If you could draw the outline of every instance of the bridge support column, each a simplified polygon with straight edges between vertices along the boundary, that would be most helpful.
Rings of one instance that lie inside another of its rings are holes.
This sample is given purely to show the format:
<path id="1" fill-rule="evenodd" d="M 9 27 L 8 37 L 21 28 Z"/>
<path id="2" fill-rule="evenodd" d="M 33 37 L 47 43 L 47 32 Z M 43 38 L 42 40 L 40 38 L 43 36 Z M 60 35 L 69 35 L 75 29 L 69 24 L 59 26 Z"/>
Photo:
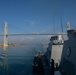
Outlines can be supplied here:
<path id="1" fill-rule="evenodd" d="M 8 31 L 8 26 L 7 22 L 5 22 L 4 31 L 4 46 L 8 46 L 8 32 L 7 29 Z"/>

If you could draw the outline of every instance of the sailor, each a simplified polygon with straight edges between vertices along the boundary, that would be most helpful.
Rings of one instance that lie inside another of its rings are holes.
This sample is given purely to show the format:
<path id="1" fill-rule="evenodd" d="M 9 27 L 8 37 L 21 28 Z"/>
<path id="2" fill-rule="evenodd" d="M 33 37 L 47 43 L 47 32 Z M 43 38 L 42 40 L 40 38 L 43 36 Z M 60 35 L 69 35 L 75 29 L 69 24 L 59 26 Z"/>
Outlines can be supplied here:
<path id="1" fill-rule="evenodd" d="M 33 68 L 33 72 L 32 70 L 33 74 L 39 74 L 40 75 L 40 74 L 43 75 L 44 75 L 44 70 L 43 65 L 41 59 L 41 57 L 39 56 L 35 56 L 34 59 L 33 64 L 34 64 Z"/>
<path id="2" fill-rule="evenodd" d="M 55 60 L 51 59 L 51 75 L 54 75 L 54 61 Z"/>

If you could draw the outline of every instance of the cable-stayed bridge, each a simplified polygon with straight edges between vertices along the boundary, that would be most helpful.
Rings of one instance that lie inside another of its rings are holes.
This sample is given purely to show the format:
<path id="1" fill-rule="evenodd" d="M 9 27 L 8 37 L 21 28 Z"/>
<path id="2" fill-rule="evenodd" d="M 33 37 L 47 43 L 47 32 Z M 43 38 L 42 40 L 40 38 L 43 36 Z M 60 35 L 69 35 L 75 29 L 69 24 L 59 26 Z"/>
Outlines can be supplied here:
<path id="1" fill-rule="evenodd" d="M 53 34 L 49 34 L 37 33 L 25 33 L 24 34 L 22 33 L 23 34 L 19 33 L 15 34 L 17 33 L 13 34 L 8 34 L 8 24 L 9 23 L 5 22 L 4 30 L 4 34 L 0 34 L 0 36 L 4 36 L 4 46 L 8 46 L 8 36 L 19 36 L 23 35 L 21 36 L 30 35 L 66 35 L 66 33 Z"/>

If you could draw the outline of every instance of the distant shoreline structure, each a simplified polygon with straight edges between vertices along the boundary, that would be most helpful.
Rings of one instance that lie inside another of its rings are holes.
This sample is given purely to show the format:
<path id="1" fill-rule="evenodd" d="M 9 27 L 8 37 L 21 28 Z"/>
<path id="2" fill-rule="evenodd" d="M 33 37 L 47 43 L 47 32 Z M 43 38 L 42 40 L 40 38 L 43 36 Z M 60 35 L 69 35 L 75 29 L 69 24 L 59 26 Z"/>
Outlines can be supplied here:
<path id="1" fill-rule="evenodd" d="M 16 44 L 10 43 L 12 44 L 8 44 L 8 46 L 17 46 L 24 45 L 28 45 L 26 44 Z M 2 44 L 0 44 L 0 47 L 4 47 L 4 45 Z"/>

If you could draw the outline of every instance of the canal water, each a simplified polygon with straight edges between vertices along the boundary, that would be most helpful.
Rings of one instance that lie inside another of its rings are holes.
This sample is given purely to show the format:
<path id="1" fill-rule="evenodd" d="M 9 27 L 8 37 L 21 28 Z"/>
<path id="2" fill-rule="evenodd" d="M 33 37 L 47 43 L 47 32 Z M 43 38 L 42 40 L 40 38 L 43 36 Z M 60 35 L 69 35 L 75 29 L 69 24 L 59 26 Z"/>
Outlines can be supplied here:
<path id="1" fill-rule="evenodd" d="M 42 45 L 37 45 L 33 44 L 35 45 L 30 44 L 30 45 L 16 46 L 11 46 L 7 48 L 0 48 L 0 75 L 32 75 L 32 67 L 33 59 L 36 53 L 39 52 L 43 52 L 41 53 L 45 52 L 47 47 Z"/>

